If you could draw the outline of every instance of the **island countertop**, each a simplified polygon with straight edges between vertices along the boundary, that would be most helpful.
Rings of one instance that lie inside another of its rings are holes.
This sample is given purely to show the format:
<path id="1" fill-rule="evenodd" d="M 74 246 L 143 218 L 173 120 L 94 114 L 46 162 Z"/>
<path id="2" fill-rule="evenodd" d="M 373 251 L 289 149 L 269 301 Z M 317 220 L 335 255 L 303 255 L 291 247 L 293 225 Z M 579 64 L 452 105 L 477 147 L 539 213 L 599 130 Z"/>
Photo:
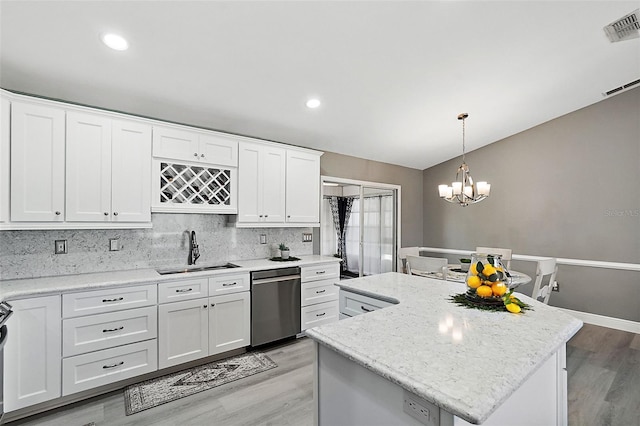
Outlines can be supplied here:
<path id="1" fill-rule="evenodd" d="M 538 302 L 524 295 L 519 295 L 523 302 L 532 305 L 533 309 L 520 314 L 470 309 L 456 305 L 449 297 L 466 290 L 462 284 L 392 272 L 336 282 L 342 289 L 397 304 L 372 312 L 307 330 L 306 334 L 321 344 L 445 410 L 471 423 L 482 423 L 552 355 L 582 327 L 581 321 L 557 309 Z"/>

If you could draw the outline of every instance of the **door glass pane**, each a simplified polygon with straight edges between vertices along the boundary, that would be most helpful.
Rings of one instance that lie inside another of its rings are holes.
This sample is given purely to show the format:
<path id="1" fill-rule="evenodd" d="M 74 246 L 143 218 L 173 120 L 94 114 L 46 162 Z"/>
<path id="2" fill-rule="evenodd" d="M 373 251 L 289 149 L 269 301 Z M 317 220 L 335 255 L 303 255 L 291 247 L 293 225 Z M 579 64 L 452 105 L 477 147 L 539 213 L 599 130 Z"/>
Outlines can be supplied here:
<path id="1" fill-rule="evenodd" d="M 361 275 L 371 275 L 394 271 L 395 247 L 395 234 L 396 224 L 394 215 L 395 209 L 395 191 L 391 190 L 372 187 L 363 187 L 363 198 L 360 203 L 361 231 L 362 244 L 361 248 Z"/>

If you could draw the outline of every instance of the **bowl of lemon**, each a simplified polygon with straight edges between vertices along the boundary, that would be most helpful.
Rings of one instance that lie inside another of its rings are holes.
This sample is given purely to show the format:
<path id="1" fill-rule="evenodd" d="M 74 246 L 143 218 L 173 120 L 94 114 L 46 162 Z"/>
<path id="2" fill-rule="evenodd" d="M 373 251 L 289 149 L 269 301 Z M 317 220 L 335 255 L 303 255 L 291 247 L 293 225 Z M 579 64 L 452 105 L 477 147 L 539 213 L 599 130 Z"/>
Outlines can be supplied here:
<path id="1" fill-rule="evenodd" d="M 503 304 L 503 297 L 508 292 L 511 281 L 511 277 L 502 262 L 501 254 L 493 254 L 473 253 L 466 278 L 467 292 L 466 294 L 469 299 L 484 304 Z"/>

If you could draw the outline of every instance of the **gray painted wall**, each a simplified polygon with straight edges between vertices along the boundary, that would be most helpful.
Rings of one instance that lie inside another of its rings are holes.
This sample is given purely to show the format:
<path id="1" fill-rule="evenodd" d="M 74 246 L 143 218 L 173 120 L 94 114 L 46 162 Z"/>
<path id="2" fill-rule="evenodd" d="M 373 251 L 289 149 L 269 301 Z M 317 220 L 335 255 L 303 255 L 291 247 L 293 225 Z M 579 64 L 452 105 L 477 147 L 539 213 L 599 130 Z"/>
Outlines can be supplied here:
<path id="1" fill-rule="evenodd" d="M 423 206 L 422 199 L 423 195 L 422 186 L 422 171 L 420 170 L 343 155 L 325 151 L 321 158 L 321 174 L 327 176 L 381 183 L 401 185 L 401 236 L 402 246 L 418 246 L 422 244 L 423 225 L 422 214 Z"/>
<path id="2" fill-rule="evenodd" d="M 507 247 L 520 254 L 631 263 L 640 263 L 640 89 L 634 89 L 479 149 L 467 154 L 467 163 L 475 180 L 485 180 L 492 184 L 490 199 L 465 208 L 445 202 L 438 197 L 437 185 L 451 182 L 462 159 L 458 158 L 424 170 L 424 246 L 472 250 L 477 246 Z M 558 276 L 561 292 L 552 294 L 550 304 L 575 310 L 640 322 L 640 272 L 560 266 Z M 535 264 L 528 262 L 514 262 L 512 268 L 535 275 Z M 523 288 L 523 292 L 530 294 L 530 285 Z M 467 141 L 473 138 L 473 132 L 467 132 Z M 476 122 L 474 128 L 483 125 Z"/>
<path id="3" fill-rule="evenodd" d="M 310 233 L 312 228 L 237 228 L 228 225 L 229 216 L 204 214 L 152 214 L 153 229 L 132 230 L 58 230 L 36 231 L 3 231 L 0 235 L 0 279 L 10 279 L 143 268 L 162 268 L 187 265 L 189 241 L 187 231 L 195 230 L 201 255 L 197 264 L 216 264 L 230 261 L 278 256 L 277 246 L 282 241 L 290 247 L 292 255 L 313 254 L 313 243 L 302 243 L 302 232 Z M 58 239 L 67 239 L 68 254 L 54 255 L 54 241 Z M 109 238 L 119 238 L 121 251 L 109 251 Z M 267 234 L 267 244 L 259 244 L 259 234 Z"/>

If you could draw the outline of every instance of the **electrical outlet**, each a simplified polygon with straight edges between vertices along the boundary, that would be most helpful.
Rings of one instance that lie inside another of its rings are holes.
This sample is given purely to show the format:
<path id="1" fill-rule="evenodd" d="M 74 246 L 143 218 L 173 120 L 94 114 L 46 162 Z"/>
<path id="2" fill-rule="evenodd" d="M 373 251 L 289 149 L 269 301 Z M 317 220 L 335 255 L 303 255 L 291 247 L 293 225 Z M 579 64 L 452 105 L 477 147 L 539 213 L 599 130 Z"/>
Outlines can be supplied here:
<path id="1" fill-rule="evenodd" d="M 110 251 L 118 251 L 120 250 L 119 239 L 117 238 L 112 238 L 114 239 L 109 239 L 109 243 Z"/>
<path id="2" fill-rule="evenodd" d="M 54 253 L 57 254 L 67 254 L 67 240 L 55 240 Z"/>
<path id="3" fill-rule="evenodd" d="M 266 234 L 260 234 L 260 244 L 266 244 L 267 242 Z"/>
<path id="4" fill-rule="evenodd" d="M 555 281 L 552 287 L 552 291 L 557 292 L 561 291 L 560 290 L 560 287 L 558 282 L 556 281 Z"/>
<path id="5" fill-rule="evenodd" d="M 302 236 L 302 241 L 305 242 L 312 242 L 312 233 L 303 233 Z"/>
<path id="6" fill-rule="evenodd" d="M 438 426 L 440 423 L 439 408 L 433 404 L 406 391 L 404 393 L 404 400 L 403 411 L 417 420 L 421 423 L 428 426 Z"/>

